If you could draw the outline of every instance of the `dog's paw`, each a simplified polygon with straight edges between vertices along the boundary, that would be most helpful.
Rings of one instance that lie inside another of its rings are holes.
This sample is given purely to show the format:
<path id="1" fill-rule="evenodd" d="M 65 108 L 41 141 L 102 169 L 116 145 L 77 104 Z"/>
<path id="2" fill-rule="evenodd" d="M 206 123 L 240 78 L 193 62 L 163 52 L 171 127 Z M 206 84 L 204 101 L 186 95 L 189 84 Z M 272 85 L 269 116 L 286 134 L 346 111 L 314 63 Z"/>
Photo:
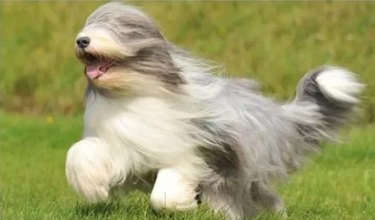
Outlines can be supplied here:
<path id="1" fill-rule="evenodd" d="M 102 146 L 100 141 L 94 138 L 86 138 L 74 144 L 68 151 L 66 165 L 66 175 L 69 183 L 77 193 L 89 203 L 97 203 L 109 200 L 110 183 L 111 179 L 108 169 L 110 162 L 107 155 Z"/>
<path id="2" fill-rule="evenodd" d="M 169 169 L 159 170 L 158 176 L 151 195 L 151 203 L 152 207 L 156 210 L 168 209 L 170 210 L 183 211 L 196 208 L 198 205 L 200 198 L 199 192 L 197 192 L 196 187 L 191 184 L 187 181 L 177 172 L 173 170 Z"/>

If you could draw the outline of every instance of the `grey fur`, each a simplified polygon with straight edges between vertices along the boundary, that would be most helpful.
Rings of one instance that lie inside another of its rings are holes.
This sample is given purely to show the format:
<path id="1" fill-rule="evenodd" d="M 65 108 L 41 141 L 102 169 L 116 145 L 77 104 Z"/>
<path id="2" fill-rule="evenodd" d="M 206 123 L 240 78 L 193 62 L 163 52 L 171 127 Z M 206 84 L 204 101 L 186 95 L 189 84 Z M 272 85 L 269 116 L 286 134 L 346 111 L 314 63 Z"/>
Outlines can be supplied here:
<path id="1" fill-rule="evenodd" d="M 255 214 L 264 209 L 272 209 L 278 211 L 283 209 L 282 201 L 272 188 L 272 184 L 276 181 L 284 180 L 288 175 L 302 165 L 306 157 L 319 149 L 319 145 L 325 140 L 330 139 L 331 135 L 338 127 L 346 122 L 357 103 L 346 103 L 330 98 L 322 93 L 316 81 L 317 76 L 332 67 L 322 67 L 307 74 L 300 82 L 295 100 L 290 103 L 282 105 L 264 97 L 257 92 L 258 88 L 257 84 L 252 81 L 220 78 L 212 75 L 213 69 L 205 62 L 172 45 L 162 36 L 154 22 L 138 9 L 116 3 L 110 3 L 99 8 L 88 19 L 86 25 L 100 26 L 108 30 L 119 43 L 119 47 L 130 49 L 131 53 L 121 58 L 118 62 L 143 74 L 152 74 L 166 84 L 180 87 L 194 102 L 198 108 L 212 113 L 210 117 L 191 119 L 188 123 L 196 127 L 200 132 L 191 135 L 207 145 L 197 146 L 197 150 L 202 155 L 211 171 L 209 178 L 202 180 L 199 186 L 202 195 L 202 199 L 215 209 L 226 211 L 231 218 L 238 218 Z"/>
<path id="2" fill-rule="evenodd" d="M 128 53 L 122 57 L 117 57 L 117 64 L 143 74 L 148 74 L 156 76 L 163 82 L 170 86 L 175 86 L 185 82 L 179 70 L 174 64 L 170 55 L 171 45 L 165 39 L 159 31 L 154 21 L 135 7 L 128 6 L 124 7 L 121 3 L 109 3 L 99 8 L 90 15 L 86 22 L 86 27 L 102 28 L 108 32 L 120 44 L 117 46 L 124 48 Z"/>
<path id="3" fill-rule="evenodd" d="M 321 67 L 308 73 L 299 83 L 297 95 L 293 102 L 283 105 L 275 103 L 258 94 L 251 92 L 241 84 L 230 79 L 226 81 L 224 88 L 216 96 L 204 101 L 212 106 L 207 108 L 216 106 L 222 110 L 219 118 L 232 118 L 232 120 L 224 122 L 218 118 L 204 119 L 200 121 L 202 133 L 207 132 L 211 134 L 212 142 L 223 146 L 217 148 L 215 153 L 203 151 L 207 162 L 213 170 L 212 176 L 201 183 L 203 201 L 213 204 L 224 197 L 227 202 L 228 213 L 233 218 L 240 216 L 251 216 L 264 209 L 279 211 L 283 209 L 283 202 L 272 188 L 272 184 L 276 181 L 284 180 L 288 175 L 300 167 L 308 155 L 317 151 L 322 141 L 331 139 L 337 128 L 348 120 L 357 103 L 346 103 L 331 99 L 322 94 L 315 80 L 319 74 L 332 68 L 330 67 Z M 238 204 L 245 205 L 240 208 Z M 217 149 L 223 149 L 218 153 Z"/>

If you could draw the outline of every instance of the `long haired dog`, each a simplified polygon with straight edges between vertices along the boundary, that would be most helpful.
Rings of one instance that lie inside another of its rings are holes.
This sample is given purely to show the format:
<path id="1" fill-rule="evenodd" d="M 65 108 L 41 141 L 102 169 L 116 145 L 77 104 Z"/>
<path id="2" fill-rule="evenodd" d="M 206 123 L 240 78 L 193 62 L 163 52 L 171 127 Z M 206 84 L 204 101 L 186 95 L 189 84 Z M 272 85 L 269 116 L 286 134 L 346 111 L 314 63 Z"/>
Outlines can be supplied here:
<path id="1" fill-rule="evenodd" d="M 80 196 L 93 203 L 106 200 L 111 196 L 114 189 L 142 185 L 148 182 L 152 185 L 151 200 L 152 207 L 157 210 L 163 209 L 184 210 L 195 208 L 201 200 L 217 211 L 225 212 L 231 220 L 253 215 L 264 209 L 278 211 L 283 210 L 283 202 L 271 187 L 274 182 L 282 180 L 299 167 L 310 153 L 317 151 L 321 142 L 330 138 L 340 125 L 346 122 L 354 108 L 359 103 L 358 97 L 363 85 L 356 81 L 355 75 L 347 70 L 338 67 L 324 66 L 308 72 L 298 84 L 295 100 L 281 105 L 260 95 L 254 82 L 250 80 L 223 78 L 212 75 L 214 68 L 173 45 L 161 34 L 152 19 L 136 8 L 118 3 L 109 3 L 100 7 L 89 16 L 83 29 L 76 38 L 76 54 L 85 66 L 85 74 L 88 81 L 83 139 L 73 145 L 67 155 L 66 172 L 69 183 Z"/>

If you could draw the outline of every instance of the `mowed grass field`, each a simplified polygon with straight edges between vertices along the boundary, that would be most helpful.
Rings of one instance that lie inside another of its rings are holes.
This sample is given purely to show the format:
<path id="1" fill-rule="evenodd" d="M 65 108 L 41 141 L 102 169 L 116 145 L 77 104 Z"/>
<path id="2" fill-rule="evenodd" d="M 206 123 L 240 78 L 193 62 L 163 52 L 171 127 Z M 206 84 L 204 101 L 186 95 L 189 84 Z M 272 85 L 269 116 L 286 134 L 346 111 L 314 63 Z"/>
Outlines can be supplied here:
<path id="1" fill-rule="evenodd" d="M 287 182 L 277 187 L 287 206 L 289 219 L 349 219 L 375 219 L 375 64 L 375 3 L 369 2 L 186 2 L 133 2 L 155 18 L 168 39 L 202 57 L 223 64 L 231 76 L 250 77 L 262 82 L 264 93 L 278 100 L 286 100 L 292 97 L 297 83 L 306 71 L 321 64 L 330 64 L 343 66 L 355 71 L 367 86 L 363 96 L 362 113 L 355 126 L 347 128 L 341 132 L 342 142 L 324 146 L 321 153 L 316 156 Z M 80 138 L 82 130 L 83 93 L 85 85 L 82 66 L 76 59 L 73 50 L 75 36 L 83 25 L 86 18 L 101 2 L 0 2 L 0 186 L 0 219 L 10 220 L 17 219 L 171 219 L 224 219 L 202 206 L 199 210 L 186 213 L 154 213 L 149 205 L 148 195 L 136 191 L 115 203 L 94 205 L 88 205 L 80 200 L 67 184 L 64 171 L 66 152 L 71 145 Z M 282 219 L 280 216 L 264 213 L 255 219 Z"/>
<path id="2" fill-rule="evenodd" d="M 154 213 L 149 205 L 148 196 L 143 193 L 134 193 L 113 204 L 88 205 L 81 201 L 69 187 L 66 181 L 64 170 L 66 153 L 70 145 L 80 138 L 82 126 L 81 117 L 36 117 L 32 118 L 25 116 L 1 113 L 0 121 L 3 128 L 0 132 L 1 144 L 1 208 L 2 219 L 9 220 L 28 219 L 131 219 L 192 219 L 199 220 L 222 219 L 222 216 L 215 215 L 204 207 L 190 213 Z M 343 143 L 326 145 L 318 156 L 313 157 L 312 161 L 287 182 L 277 188 L 284 199 L 287 206 L 289 219 L 317 219 L 338 220 L 373 219 L 375 215 L 375 125 L 369 125 L 343 131 Z M 281 217 L 266 213 L 261 215 L 256 219 L 281 219 Z"/>

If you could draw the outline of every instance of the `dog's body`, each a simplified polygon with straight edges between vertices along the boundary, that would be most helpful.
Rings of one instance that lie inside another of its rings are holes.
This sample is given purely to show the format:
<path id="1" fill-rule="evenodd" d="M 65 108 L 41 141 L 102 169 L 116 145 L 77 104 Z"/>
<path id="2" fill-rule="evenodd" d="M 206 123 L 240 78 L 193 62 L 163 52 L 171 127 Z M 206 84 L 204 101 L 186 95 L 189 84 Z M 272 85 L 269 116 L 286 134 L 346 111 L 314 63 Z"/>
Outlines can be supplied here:
<path id="1" fill-rule="evenodd" d="M 91 203 L 106 200 L 110 195 L 111 189 L 143 182 L 150 173 L 157 173 L 157 180 L 149 180 L 152 185 L 151 202 L 155 209 L 167 209 L 184 210 L 196 207 L 198 197 L 216 210 L 224 211 L 233 219 L 253 215 L 262 209 L 283 210 L 282 200 L 272 191 L 271 183 L 283 179 L 300 166 L 306 156 L 317 150 L 321 141 L 331 137 L 336 128 L 344 123 L 358 102 L 357 97 L 362 87 L 348 70 L 335 67 L 323 67 L 309 72 L 299 83 L 296 98 L 290 103 L 280 105 L 260 95 L 253 81 L 215 77 L 210 73 L 214 70 L 200 60 L 175 47 L 162 36 L 150 18 L 137 9 L 112 2 L 101 7 L 88 18 L 86 25 L 77 38 L 77 55 L 85 64 L 89 84 L 86 96 L 85 126 L 83 139 L 72 146 L 68 153 L 66 171 L 69 182 L 78 193 Z"/>

